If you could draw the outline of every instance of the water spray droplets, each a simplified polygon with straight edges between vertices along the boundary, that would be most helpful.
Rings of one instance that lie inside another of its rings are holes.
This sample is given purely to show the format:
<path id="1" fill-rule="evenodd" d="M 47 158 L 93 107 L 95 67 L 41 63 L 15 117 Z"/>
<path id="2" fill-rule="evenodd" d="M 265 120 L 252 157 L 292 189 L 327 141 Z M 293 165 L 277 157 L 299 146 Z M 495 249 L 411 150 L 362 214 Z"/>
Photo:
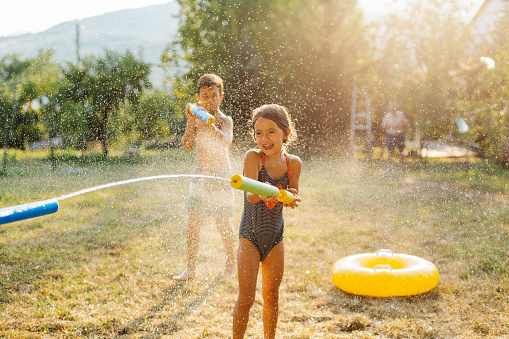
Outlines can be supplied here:
<path id="1" fill-rule="evenodd" d="M 128 184 L 136 182 L 152 180 L 156 180 L 173 178 L 186 177 L 198 177 L 229 181 L 230 179 L 213 176 L 206 175 L 192 174 L 174 174 L 170 175 L 161 175 L 137 178 L 120 181 L 114 182 L 109 183 L 88 188 L 60 196 L 53 200 L 59 201 L 67 199 L 83 194 L 106 188 Z"/>

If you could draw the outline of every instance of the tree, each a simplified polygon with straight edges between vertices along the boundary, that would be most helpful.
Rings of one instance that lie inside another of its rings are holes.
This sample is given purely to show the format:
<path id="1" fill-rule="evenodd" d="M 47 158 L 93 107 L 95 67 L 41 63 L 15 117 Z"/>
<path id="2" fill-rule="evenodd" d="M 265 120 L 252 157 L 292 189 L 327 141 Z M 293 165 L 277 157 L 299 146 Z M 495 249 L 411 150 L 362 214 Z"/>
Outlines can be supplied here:
<path id="1" fill-rule="evenodd" d="M 489 33 L 477 39 L 467 35 L 465 39 L 472 42 L 469 48 L 463 56 L 456 77 L 456 85 L 458 89 L 458 100 L 456 100 L 456 109 L 463 114 L 469 125 L 470 129 L 465 137 L 478 144 L 480 150 L 484 156 L 493 157 L 505 165 L 509 165 L 509 121 L 508 117 L 509 111 L 509 83 L 507 79 L 509 72 L 509 42 L 506 37 L 509 29 L 509 14 L 505 14 L 495 23 Z"/>
<path id="2" fill-rule="evenodd" d="M 54 52 L 50 50 L 41 50 L 37 57 L 22 59 L 16 55 L 9 55 L 0 60 L 0 76 L 3 86 L 3 100 L 2 109 L 5 113 L 0 120 L 3 126 L 7 121 L 10 137 L 7 142 L 10 146 L 24 149 L 26 142 L 39 140 L 48 134 L 48 129 L 44 122 L 47 117 L 45 102 L 41 104 L 40 100 L 56 94 L 62 77 L 62 71 L 59 65 L 52 61 Z"/>
<path id="3" fill-rule="evenodd" d="M 7 174 L 7 155 L 8 157 L 7 149 L 9 145 L 9 119 L 8 119 L 11 114 L 11 108 L 12 106 L 11 99 L 9 96 L 8 90 L 6 86 L 0 86 L 0 111 L 2 114 L 0 117 L 0 127 L 2 131 L 2 148 L 4 148 L 2 166 L 2 173 L 3 175 Z"/>
<path id="4" fill-rule="evenodd" d="M 180 0 L 181 9 L 179 31 L 179 37 L 163 56 L 163 61 L 174 61 L 186 67 L 186 74 L 180 74 L 178 84 L 180 92 L 195 93 L 194 85 L 198 77 L 205 72 L 218 73 L 225 81 L 226 87 L 223 105 L 233 117 L 237 126 L 236 132 L 249 130 L 244 128 L 249 120 L 251 110 L 262 104 L 272 102 L 286 105 L 297 120 L 301 134 L 307 137 L 319 134 L 336 139 L 338 130 L 345 129 L 353 84 L 365 68 L 366 52 L 369 47 L 361 12 L 356 7 L 356 0 L 253 0 L 229 1 Z"/>
<path id="5" fill-rule="evenodd" d="M 150 91 L 143 94 L 140 98 L 139 104 L 132 109 L 133 125 L 140 139 L 144 141 L 151 139 L 160 139 L 167 138 L 171 135 L 175 135 L 182 132 L 185 127 L 182 116 L 175 113 L 172 103 L 172 97 L 163 91 Z"/>
<path id="6" fill-rule="evenodd" d="M 451 71 L 456 69 L 464 47 L 459 39 L 466 24 L 461 20 L 461 8 L 458 0 L 430 0 L 412 2 L 411 6 L 400 12 L 392 15 L 378 27 L 378 54 L 372 66 L 377 77 L 377 82 L 374 92 L 374 109 L 382 114 L 388 102 L 394 100 L 400 103 L 401 108 L 426 139 L 435 139 L 444 136 L 450 132 L 454 125 L 454 104 L 452 99 L 456 96 L 454 81 Z"/>
<path id="7" fill-rule="evenodd" d="M 125 100 L 129 100 L 131 104 L 136 105 L 140 94 L 150 85 L 148 78 L 150 65 L 136 58 L 128 50 L 123 56 L 107 50 L 105 56 L 101 58 L 88 57 L 81 65 L 68 64 L 68 69 L 65 75 L 67 82 L 64 95 L 77 103 L 82 103 L 85 110 L 86 127 L 90 135 L 101 143 L 104 156 L 108 156 L 108 122 L 110 115 L 118 110 L 119 106 L 123 104 Z"/>

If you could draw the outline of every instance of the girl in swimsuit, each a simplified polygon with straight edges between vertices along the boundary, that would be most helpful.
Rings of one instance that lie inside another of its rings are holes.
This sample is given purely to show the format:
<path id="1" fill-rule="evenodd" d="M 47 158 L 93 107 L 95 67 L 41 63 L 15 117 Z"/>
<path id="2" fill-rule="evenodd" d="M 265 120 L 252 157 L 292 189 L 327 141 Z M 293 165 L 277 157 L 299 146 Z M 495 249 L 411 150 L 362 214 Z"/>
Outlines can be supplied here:
<path id="1" fill-rule="evenodd" d="M 273 104 L 262 106 L 254 110 L 252 120 L 254 135 L 259 150 L 250 150 L 245 154 L 244 163 L 244 176 L 285 189 L 295 195 L 296 199 L 291 203 L 286 205 L 276 200 L 276 194 L 269 198 L 246 192 L 244 194 L 244 209 L 239 231 L 238 266 L 239 293 L 233 316 L 233 339 L 243 338 L 246 330 L 249 317 L 249 312 L 254 302 L 259 267 L 262 271 L 263 321 L 264 333 L 264 339 L 275 338 L 278 316 L 278 310 L 279 288 L 282 280 L 284 269 L 284 256 L 283 237 L 284 223 L 282 211 L 284 207 L 296 208 L 301 200 L 297 195 L 302 163 L 299 157 L 285 153 L 285 146 L 295 138 L 292 122 L 286 108 Z"/>

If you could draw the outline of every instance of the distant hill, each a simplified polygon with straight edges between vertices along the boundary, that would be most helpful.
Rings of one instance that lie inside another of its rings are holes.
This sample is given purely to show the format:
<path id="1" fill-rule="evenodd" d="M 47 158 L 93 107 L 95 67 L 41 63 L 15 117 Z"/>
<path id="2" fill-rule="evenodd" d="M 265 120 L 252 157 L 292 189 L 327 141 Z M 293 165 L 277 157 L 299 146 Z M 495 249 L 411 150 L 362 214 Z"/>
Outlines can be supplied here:
<path id="1" fill-rule="evenodd" d="M 161 55 L 166 46 L 173 41 L 177 33 L 179 6 L 175 0 L 166 4 L 149 6 L 144 8 L 124 10 L 107 13 L 102 15 L 79 20 L 80 32 L 80 54 L 81 58 L 87 55 L 103 55 L 106 48 L 121 53 L 128 50 L 145 61 L 152 64 L 151 75 L 150 79 L 156 87 L 161 87 L 164 76 L 163 71 L 157 67 Z M 59 24 L 43 32 L 9 37 L 0 37 L 0 59 L 9 54 L 17 54 L 23 57 L 31 57 L 36 56 L 39 50 L 51 48 L 55 51 L 54 60 L 63 64 L 69 62 L 76 63 L 77 59 L 76 50 L 76 20 Z"/>

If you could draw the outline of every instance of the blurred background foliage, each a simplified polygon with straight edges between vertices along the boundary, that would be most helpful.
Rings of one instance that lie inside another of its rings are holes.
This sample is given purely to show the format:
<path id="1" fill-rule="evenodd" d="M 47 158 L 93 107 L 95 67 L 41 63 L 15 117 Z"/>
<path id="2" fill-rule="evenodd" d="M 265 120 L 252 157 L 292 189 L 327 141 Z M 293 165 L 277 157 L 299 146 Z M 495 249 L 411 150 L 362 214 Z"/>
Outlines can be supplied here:
<path id="1" fill-rule="evenodd" d="M 37 57 L 23 58 L 18 55 L 7 55 L 0 62 L 0 138 L 3 147 L 26 149 L 29 143 L 59 136 L 66 147 L 85 151 L 91 142 L 98 143 L 106 157 L 109 147 L 171 147 L 177 145 L 185 127 L 184 104 L 195 101 L 196 81 L 203 73 L 216 73 L 225 81 L 225 97 L 221 110 L 234 118 L 236 143 L 242 144 L 250 138 L 249 120 L 251 111 L 261 104 L 276 103 L 286 106 L 295 119 L 300 141 L 295 147 L 312 150 L 347 150 L 353 89 L 357 87 L 369 93 L 372 111 L 374 142 L 381 145 L 383 138 L 380 122 L 388 102 L 395 100 L 411 122 L 410 139 L 431 140 L 446 139 L 476 145 L 483 156 L 503 161 L 507 155 L 509 49 L 507 35 L 509 21 L 507 15 L 497 22 L 490 36 L 483 39 L 473 39 L 462 16 L 458 0 L 433 0 L 416 2 L 378 22 L 366 22 L 356 0 L 178 0 L 180 7 L 178 34 L 161 55 L 161 66 L 177 70 L 167 80 L 170 90 L 153 89 L 148 79 L 151 66 L 128 51 L 122 55 L 106 50 L 103 56 L 87 56 L 82 61 L 61 65 L 53 61 L 53 50 L 41 50 Z M 455 118 L 464 117 L 471 129 L 461 136 L 455 125 Z M 493 59 L 495 67 L 489 67 L 480 57 Z"/>

